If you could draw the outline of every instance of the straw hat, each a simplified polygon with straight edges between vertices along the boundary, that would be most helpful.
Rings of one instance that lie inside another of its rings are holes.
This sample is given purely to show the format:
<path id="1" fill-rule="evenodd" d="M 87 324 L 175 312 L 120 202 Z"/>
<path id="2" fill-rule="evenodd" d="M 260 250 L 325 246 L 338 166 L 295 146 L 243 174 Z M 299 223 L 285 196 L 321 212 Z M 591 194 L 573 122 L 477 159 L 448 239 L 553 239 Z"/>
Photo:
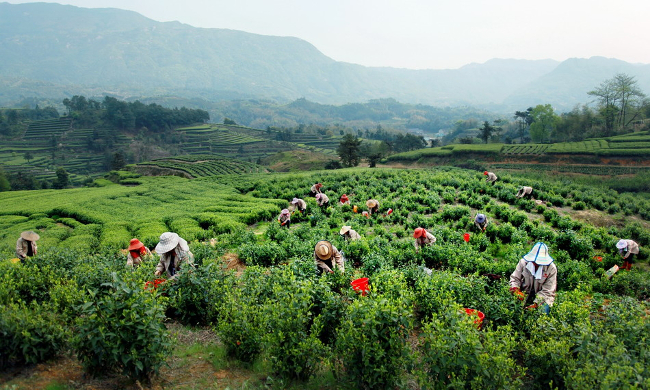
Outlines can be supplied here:
<path id="1" fill-rule="evenodd" d="M 296 204 L 299 203 L 299 199 L 294 197 L 292 201 L 291 202 L 292 204 Z"/>
<path id="2" fill-rule="evenodd" d="M 545 266 L 551 264 L 554 260 L 548 253 L 548 248 L 546 244 L 539 242 L 537 242 L 528 254 L 524 255 L 523 259 L 528 262 L 533 262 L 539 265 Z"/>
<path id="3" fill-rule="evenodd" d="M 282 215 L 289 215 L 290 213 L 289 209 L 283 209 L 281 212 Z"/>
<path id="4" fill-rule="evenodd" d="M 182 239 L 178 234 L 171 232 L 164 232 L 160 237 L 160 241 L 156 246 L 155 251 L 160 254 L 168 252 L 175 248 L 178 244 L 184 252 L 189 250 L 189 248 L 186 240 Z"/>
<path id="5" fill-rule="evenodd" d="M 21 233 L 20 237 L 25 240 L 30 241 L 36 241 L 40 239 L 40 236 L 36 233 L 33 231 L 25 231 Z"/>
<path id="6" fill-rule="evenodd" d="M 342 235 L 346 234 L 349 230 L 350 232 L 351 226 L 343 226 L 341 229 L 339 234 Z"/>
<path id="7" fill-rule="evenodd" d="M 480 223 L 484 223 L 486 219 L 486 216 L 484 214 L 480 213 L 478 215 L 477 213 L 476 219 L 475 217 L 476 222 Z"/>
<path id="8" fill-rule="evenodd" d="M 323 240 L 317 243 L 315 247 L 315 253 L 318 258 L 322 260 L 328 260 L 332 257 L 333 253 L 333 248 L 331 243 L 327 241 Z"/>
<path id="9" fill-rule="evenodd" d="M 136 238 L 130 240 L 130 244 L 128 248 L 129 251 L 138 250 L 145 246 L 145 245 Z"/>
<path id="10" fill-rule="evenodd" d="M 377 206 L 377 201 L 373 199 L 369 199 L 366 203 L 366 206 L 370 208 L 372 208 Z"/>
<path id="11" fill-rule="evenodd" d="M 426 234 L 426 230 L 424 228 L 418 227 L 420 228 L 416 228 L 413 235 L 414 238 L 418 238 L 423 236 Z"/>
<path id="12" fill-rule="evenodd" d="M 619 249 L 623 249 L 627 248 L 628 245 L 626 240 L 622 239 L 617 242 L 616 247 Z"/>

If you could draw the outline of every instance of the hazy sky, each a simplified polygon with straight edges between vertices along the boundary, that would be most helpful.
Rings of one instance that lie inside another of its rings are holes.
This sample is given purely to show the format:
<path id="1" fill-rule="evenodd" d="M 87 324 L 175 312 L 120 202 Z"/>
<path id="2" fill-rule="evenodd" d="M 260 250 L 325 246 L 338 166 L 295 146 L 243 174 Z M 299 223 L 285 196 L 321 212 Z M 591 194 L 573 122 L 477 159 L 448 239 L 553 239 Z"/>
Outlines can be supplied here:
<path id="1" fill-rule="evenodd" d="M 545 59 L 563 60 L 575 57 L 605 56 L 635 63 L 650 63 L 648 40 L 650 36 L 650 0 L 644 0 L 401 0 L 197 0 L 70 0 L 66 1 L 46 1 L 91 8 L 117 8 L 131 10 L 157 21 L 178 21 L 195 27 L 231 29 L 266 35 L 298 37 L 309 42 L 326 55 L 335 60 L 370 66 L 384 66 L 415 69 L 453 69 L 473 62 L 482 63 L 492 58 Z M 14 4 L 34 1 L 8 0 Z"/>

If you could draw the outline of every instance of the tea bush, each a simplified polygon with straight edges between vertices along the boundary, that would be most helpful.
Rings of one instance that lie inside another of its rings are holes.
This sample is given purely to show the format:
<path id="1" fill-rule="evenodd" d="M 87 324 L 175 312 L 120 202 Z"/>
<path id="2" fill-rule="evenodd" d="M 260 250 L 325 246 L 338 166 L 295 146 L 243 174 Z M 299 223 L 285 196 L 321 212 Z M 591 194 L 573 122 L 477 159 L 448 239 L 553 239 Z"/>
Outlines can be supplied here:
<path id="1" fill-rule="evenodd" d="M 12 303 L 0 306 L 2 313 L 0 317 L 0 368 L 4 368 L 18 364 L 33 364 L 45 361 L 61 353 L 67 345 L 71 333 L 62 320 L 45 305 L 34 302 L 28 305 L 21 303 Z"/>
<path id="2" fill-rule="evenodd" d="M 147 380 L 163 365 L 171 350 L 172 340 L 164 325 L 164 306 L 157 300 L 156 295 L 144 290 L 141 285 L 124 281 L 114 274 L 111 281 L 102 285 L 105 289 L 110 290 L 110 294 L 96 294 L 91 292 L 87 301 L 81 307 L 81 316 L 76 320 L 75 333 L 72 342 L 75 351 L 87 372 L 93 375 L 117 370 L 134 379 Z"/>
<path id="3" fill-rule="evenodd" d="M 398 383 L 405 367 L 410 359 L 410 353 L 407 341 L 411 326 L 411 315 L 409 307 L 403 301 L 387 299 L 381 296 L 376 299 L 368 296 L 363 299 L 356 300 L 349 305 L 339 327 L 336 331 L 335 355 L 338 359 L 335 365 L 335 373 L 342 378 L 352 382 L 359 388 L 390 388 Z"/>

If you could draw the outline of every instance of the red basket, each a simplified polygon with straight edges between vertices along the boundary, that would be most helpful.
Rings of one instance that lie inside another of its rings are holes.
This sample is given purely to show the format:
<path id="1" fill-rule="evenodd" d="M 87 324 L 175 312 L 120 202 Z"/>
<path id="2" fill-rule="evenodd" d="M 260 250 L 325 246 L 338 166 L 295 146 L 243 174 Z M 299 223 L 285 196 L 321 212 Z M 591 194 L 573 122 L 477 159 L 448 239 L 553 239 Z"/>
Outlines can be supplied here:
<path id="1" fill-rule="evenodd" d="M 469 242 L 470 240 L 470 235 L 469 233 L 465 233 L 463 236 L 463 238 L 465 242 Z"/>
<path id="2" fill-rule="evenodd" d="M 362 296 L 365 296 L 369 290 L 368 285 L 368 279 L 369 278 L 365 277 L 364 278 L 360 278 L 355 280 L 351 282 L 351 285 L 354 290 L 358 292 L 361 292 Z"/>
<path id="3" fill-rule="evenodd" d="M 482 322 L 485 317 L 484 313 L 480 311 L 474 309 L 464 308 L 466 314 L 471 316 L 475 316 L 479 317 L 475 319 L 474 323 L 480 330 L 482 323 Z"/>
<path id="4" fill-rule="evenodd" d="M 157 289 L 160 285 L 166 281 L 166 279 L 156 279 L 153 281 L 147 281 L 145 284 L 144 289 L 146 290 Z"/>

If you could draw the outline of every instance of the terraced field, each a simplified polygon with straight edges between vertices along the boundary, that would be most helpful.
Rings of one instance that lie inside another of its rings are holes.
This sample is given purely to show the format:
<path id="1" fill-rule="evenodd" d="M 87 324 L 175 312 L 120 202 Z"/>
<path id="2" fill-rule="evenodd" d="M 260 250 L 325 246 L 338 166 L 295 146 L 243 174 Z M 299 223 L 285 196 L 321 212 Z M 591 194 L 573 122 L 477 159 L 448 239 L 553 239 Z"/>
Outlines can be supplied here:
<path id="1" fill-rule="evenodd" d="M 159 169 L 158 173 L 163 173 L 168 169 L 172 175 L 175 172 L 181 172 L 186 173 L 186 177 L 193 178 L 229 174 L 239 174 L 265 172 L 265 169 L 253 163 L 212 155 L 187 155 L 185 156 L 177 156 L 170 158 L 158 159 L 134 165 L 132 169 L 137 172 L 146 172 L 153 168 Z"/>

